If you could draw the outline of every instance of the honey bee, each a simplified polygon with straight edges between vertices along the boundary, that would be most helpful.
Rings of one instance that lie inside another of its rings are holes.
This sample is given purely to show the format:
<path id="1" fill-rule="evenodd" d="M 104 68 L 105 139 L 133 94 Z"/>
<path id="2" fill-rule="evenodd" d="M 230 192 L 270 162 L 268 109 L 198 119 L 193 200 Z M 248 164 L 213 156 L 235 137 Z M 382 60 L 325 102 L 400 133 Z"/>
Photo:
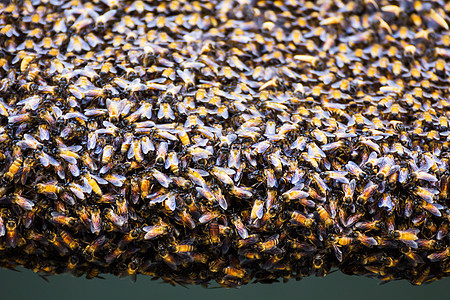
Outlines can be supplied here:
<path id="1" fill-rule="evenodd" d="M 168 225 L 164 224 L 163 225 L 147 226 L 142 229 L 147 233 L 144 235 L 144 239 L 154 239 L 160 236 L 168 234 L 170 231 L 170 229 Z"/>
<path id="2" fill-rule="evenodd" d="M 90 173 L 87 173 L 84 178 L 86 180 L 87 184 L 90 188 L 96 195 L 101 196 L 103 195 L 103 193 L 100 187 L 97 182 L 92 176 Z"/>
<path id="3" fill-rule="evenodd" d="M 291 211 L 293 212 L 288 212 L 289 217 L 291 218 L 290 221 L 292 224 L 299 225 L 307 227 L 311 227 L 314 223 L 314 219 L 310 218 L 309 218 L 303 214 L 297 211 Z"/>
<path id="4" fill-rule="evenodd" d="M 329 212 L 321 205 L 318 205 L 316 209 L 319 220 L 323 222 L 327 228 L 334 224 L 334 221 L 330 216 Z"/>
<path id="5" fill-rule="evenodd" d="M 165 163 L 168 147 L 168 144 L 165 142 L 161 142 L 158 146 L 156 154 L 156 164 L 160 166 L 163 166 Z"/>
<path id="6" fill-rule="evenodd" d="M 80 247 L 78 242 L 73 239 L 66 231 L 61 231 L 60 235 L 63 241 L 72 251 L 76 251 Z"/>
<path id="7" fill-rule="evenodd" d="M 88 261 L 93 261 L 95 257 L 95 253 L 101 249 L 107 242 L 107 239 L 105 235 L 104 235 L 97 237 L 94 241 L 84 248 L 83 253 L 85 257 Z"/>
<path id="8" fill-rule="evenodd" d="M 4 176 L 8 181 L 12 181 L 14 177 L 18 172 L 23 162 L 23 158 L 21 157 L 17 157 L 9 167 L 7 172 L 6 172 Z"/>
<path id="9" fill-rule="evenodd" d="M 249 235 L 247 230 L 240 217 L 236 215 L 235 215 L 231 221 L 232 223 L 235 227 L 239 236 L 244 239 L 248 238 Z"/>
<path id="10" fill-rule="evenodd" d="M 32 210 L 35 205 L 31 200 L 25 198 L 20 195 L 16 194 L 14 194 L 13 197 L 12 202 L 18 205 L 22 208 L 26 210 Z"/>
<path id="11" fill-rule="evenodd" d="M 196 226 L 195 222 L 191 216 L 186 210 L 183 210 L 178 214 L 177 219 L 179 221 L 185 226 L 186 226 L 191 229 L 195 228 Z"/>
<path id="12" fill-rule="evenodd" d="M 162 103 L 161 105 L 160 103 L 160 108 L 157 115 L 158 119 L 174 120 L 175 119 L 175 115 L 174 112 L 168 103 Z"/>
<path id="13" fill-rule="evenodd" d="M 110 220 L 113 224 L 119 227 L 125 226 L 124 225 L 126 221 L 124 218 L 117 214 L 110 208 L 106 208 L 104 212 L 104 214 L 105 218 Z"/>
<path id="14" fill-rule="evenodd" d="M 95 207 L 90 210 L 90 228 L 92 233 L 99 234 L 101 230 L 101 220 L 100 211 L 98 207 Z"/>
<path id="15" fill-rule="evenodd" d="M 402 230 L 396 230 L 392 232 L 392 234 L 393 238 L 402 242 L 408 246 L 412 248 L 417 248 L 418 246 L 417 242 L 418 238 L 417 235 L 420 231 L 421 230 L 414 228 L 410 228 L 412 229 Z"/>
<path id="16" fill-rule="evenodd" d="M 376 191 L 378 187 L 379 186 L 371 181 L 370 180 L 357 198 L 357 202 L 361 204 L 365 204 L 370 197 L 375 194 Z"/>
<path id="17" fill-rule="evenodd" d="M 175 256 L 174 256 L 167 251 L 167 250 L 164 249 L 159 251 L 159 255 L 163 262 L 168 265 L 171 269 L 176 270 L 177 270 L 179 262 L 178 261 Z"/>
<path id="18" fill-rule="evenodd" d="M 49 241 L 51 245 L 52 245 L 58 250 L 61 255 L 66 255 L 69 253 L 69 249 L 66 247 L 65 246 L 62 239 L 54 233 L 52 232 L 47 232 L 48 241 Z"/>
<path id="19" fill-rule="evenodd" d="M 6 236 L 7 244 L 8 246 L 13 248 L 17 247 L 18 243 L 19 235 L 18 237 L 17 225 L 16 221 L 12 219 L 9 219 L 6 223 Z"/>
<path id="20" fill-rule="evenodd" d="M 245 270 L 234 268 L 236 267 L 229 266 L 223 269 L 224 274 L 233 278 L 237 278 L 240 279 L 244 278 L 246 274 Z"/>
<path id="21" fill-rule="evenodd" d="M 416 185 L 413 189 L 413 193 L 416 195 L 429 203 L 433 203 L 434 199 L 439 192 L 438 190 L 423 187 L 417 186 Z"/>
<path id="22" fill-rule="evenodd" d="M 76 218 L 70 217 L 68 217 L 61 213 L 57 212 L 51 212 L 51 221 L 56 224 L 64 225 L 71 228 L 76 227 L 77 222 Z"/>
<path id="23" fill-rule="evenodd" d="M 215 166 L 211 170 L 211 174 L 214 176 L 224 184 L 226 188 L 234 186 L 234 182 L 230 176 L 230 175 L 234 175 L 236 173 L 234 170 L 230 169 L 223 168 Z"/>
<path id="24" fill-rule="evenodd" d="M 253 195 L 250 188 L 239 187 L 237 186 L 232 186 L 229 192 L 234 196 L 238 198 L 247 199 L 251 198 Z"/>

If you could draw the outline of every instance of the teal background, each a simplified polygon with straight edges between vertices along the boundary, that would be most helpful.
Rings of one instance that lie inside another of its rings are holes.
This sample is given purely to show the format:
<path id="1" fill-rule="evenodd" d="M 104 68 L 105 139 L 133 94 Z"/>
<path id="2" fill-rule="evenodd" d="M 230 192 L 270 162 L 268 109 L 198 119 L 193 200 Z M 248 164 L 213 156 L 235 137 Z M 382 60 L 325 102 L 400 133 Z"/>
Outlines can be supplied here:
<path id="1" fill-rule="evenodd" d="M 175 287 L 158 281 L 150 281 L 148 277 L 140 276 L 135 284 L 128 278 L 119 279 L 112 276 L 104 276 L 107 280 L 97 279 L 89 280 L 66 275 L 50 276 L 48 283 L 31 271 L 23 269 L 18 272 L 0 269 L 0 277 L 1 299 L 119 299 L 123 300 L 134 299 L 178 299 L 182 300 L 197 299 L 208 299 L 212 300 L 225 299 L 270 299 L 274 300 L 295 299 L 413 299 L 450 299 L 450 277 L 430 284 L 417 287 L 403 281 L 391 282 L 380 286 L 377 280 L 360 277 L 344 275 L 336 272 L 324 278 L 309 277 L 299 281 L 292 280 L 285 284 L 279 283 L 269 285 L 253 284 L 236 289 L 205 289 L 199 286 L 191 286 L 187 289 L 180 286 Z"/>

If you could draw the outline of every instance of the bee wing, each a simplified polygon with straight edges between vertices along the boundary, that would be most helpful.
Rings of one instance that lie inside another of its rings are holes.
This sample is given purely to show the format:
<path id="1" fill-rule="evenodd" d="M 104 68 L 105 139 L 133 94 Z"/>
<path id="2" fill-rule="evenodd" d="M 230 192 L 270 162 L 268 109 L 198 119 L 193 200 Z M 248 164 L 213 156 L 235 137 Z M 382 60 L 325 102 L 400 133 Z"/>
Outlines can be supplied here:
<path id="1" fill-rule="evenodd" d="M 260 200 L 255 200 L 253 207 L 252 206 L 251 217 L 253 219 L 260 219 L 263 217 L 264 211 L 264 202 Z"/>
<path id="2" fill-rule="evenodd" d="M 118 187 L 122 187 L 123 183 L 126 179 L 126 177 L 121 175 L 115 174 L 110 174 L 105 177 L 105 179 L 115 186 Z"/>
<path id="3" fill-rule="evenodd" d="M 170 197 L 169 195 L 165 201 L 165 203 L 170 210 L 173 211 L 176 209 L 176 201 L 175 194 L 171 194 Z"/>
<path id="4" fill-rule="evenodd" d="M 74 177 L 78 177 L 80 175 L 80 171 L 77 165 L 75 164 L 69 164 L 68 167 L 71 173 Z"/>
<path id="5" fill-rule="evenodd" d="M 430 12 L 430 18 L 438 24 L 447 30 L 449 30 L 449 27 L 444 17 L 442 16 L 433 9 L 431 9 Z"/>
<path id="6" fill-rule="evenodd" d="M 163 203 L 161 202 L 165 201 L 168 196 L 167 194 L 164 194 L 153 198 L 150 202 L 150 204 Z"/>
<path id="7" fill-rule="evenodd" d="M 83 177 L 83 181 L 84 185 L 83 188 L 86 193 L 90 194 L 92 192 L 92 188 L 87 179 L 88 178 Z"/>
<path id="8" fill-rule="evenodd" d="M 227 210 L 228 206 L 228 204 L 225 198 L 220 191 L 220 189 L 216 192 L 214 192 L 214 194 L 218 202 L 220 207 L 225 210 Z"/>
<path id="9" fill-rule="evenodd" d="M 410 247 L 414 249 L 417 249 L 418 247 L 418 245 L 416 241 L 406 240 L 402 240 L 403 243 Z"/>
<path id="10" fill-rule="evenodd" d="M 17 204 L 23 208 L 23 209 L 28 210 L 32 210 L 33 206 L 35 205 L 32 201 L 20 196 L 17 196 L 16 204 Z"/>
<path id="11" fill-rule="evenodd" d="M 271 145 L 272 144 L 268 141 L 265 141 L 257 143 L 253 145 L 252 144 L 252 148 L 255 148 L 258 153 L 261 154 L 265 152 Z"/>
<path id="12" fill-rule="evenodd" d="M 146 136 L 141 141 L 141 145 L 142 151 L 144 154 L 145 155 L 149 153 L 151 151 L 155 151 L 155 148 L 153 144 L 150 139 Z"/>
<path id="13" fill-rule="evenodd" d="M 271 188 L 277 186 L 277 180 L 274 173 L 272 169 L 265 169 L 265 173 L 267 181 L 267 186 Z"/>
<path id="14" fill-rule="evenodd" d="M 439 210 L 445 208 L 441 205 L 436 203 L 427 203 L 427 204 L 423 206 L 423 208 L 432 214 L 438 217 L 441 217 L 442 214 L 441 213 Z"/>
<path id="15" fill-rule="evenodd" d="M 342 262 L 343 257 L 342 256 L 342 252 L 338 246 L 333 244 L 333 248 L 337 259 L 338 259 L 339 262 Z"/>
<path id="16" fill-rule="evenodd" d="M 91 218 L 91 232 L 94 233 L 99 233 L 101 231 L 101 227 L 100 218 L 98 215 L 92 215 Z"/>
<path id="17" fill-rule="evenodd" d="M 156 229 L 160 226 L 147 226 L 142 229 L 147 233 L 144 235 L 144 239 L 148 240 L 149 239 L 153 239 L 160 235 L 160 232 L 155 230 Z"/>
<path id="18" fill-rule="evenodd" d="M 239 225 L 235 225 L 236 228 L 238 233 L 241 237 L 241 238 L 245 239 L 248 238 L 249 235 L 247 230 L 243 224 L 242 223 Z"/>
<path id="19" fill-rule="evenodd" d="M 94 175 L 91 174 L 90 176 L 99 184 L 103 185 L 107 185 L 108 183 L 109 182 L 104 179 L 98 176 Z"/>
<path id="20" fill-rule="evenodd" d="M 60 163 L 52 157 L 45 153 L 46 152 L 41 152 L 41 156 L 39 156 L 41 163 L 46 167 L 50 164 L 56 167 L 60 166 Z"/>
<path id="21" fill-rule="evenodd" d="M 75 183 L 72 183 L 73 186 L 69 187 L 69 188 L 76 197 L 82 200 L 86 199 L 85 198 L 83 191 L 83 187 L 82 187 Z"/>
<path id="22" fill-rule="evenodd" d="M 227 175 L 231 175 L 230 176 L 235 174 L 237 172 L 234 170 L 229 168 L 219 167 L 215 167 L 217 170 L 225 172 Z"/>
<path id="23" fill-rule="evenodd" d="M 200 176 L 204 177 L 209 176 L 209 173 L 207 171 L 199 169 L 196 169 L 192 168 L 192 170 L 196 171 Z"/>
<path id="24" fill-rule="evenodd" d="M 388 194 L 383 196 L 378 204 L 379 207 L 386 207 L 388 211 L 391 211 L 393 207 L 393 202 L 392 204 L 391 196 Z"/>
<path id="25" fill-rule="evenodd" d="M 400 170 L 400 166 L 399 165 L 396 165 L 392 166 L 386 175 L 386 177 L 390 177 L 393 174 L 399 171 Z"/>
<path id="26" fill-rule="evenodd" d="M 60 153 L 59 156 L 67 161 L 68 163 L 73 164 L 77 164 L 77 161 L 75 157 L 62 153 Z"/>
<path id="27" fill-rule="evenodd" d="M 445 250 L 441 252 L 433 253 L 427 256 L 428 259 L 432 262 L 437 262 L 442 260 L 448 257 L 449 255 L 449 248 L 446 248 Z"/>
<path id="28" fill-rule="evenodd" d="M 353 179 L 349 182 L 349 186 L 352 194 L 355 190 L 356 186 L 356 181 L 357 180 Z"/>
<path id="29" fill-rule="evenodd" d="M 431 182 L 437 182 L 438 180 L 435 176 L 430 174 L 423 171 L 419 171 L 415 174 L 417 174 L 417 179 L 423 180 Z"/>
<path id="30" fill-rule="evenodd" d="M 369 246 L 374 246 L 378 245 L 378 242 L 372 237 L 368 237 L 364 235 L 365 236 L 361 237 L 361 241 L 364 245 Z"/>
<path id="31" fill-rule="evenodd" d="M 427 155 L 424 156 L 425 161 L 420 167 L 420 168 L 417 167 L 414 162 L 410 162 L 410 166 L 411 165 L 413 164 L 415 167 L 414 171 L 421 172 L 419 171 L 427 172 L 434 164 L 434 159 Z"/>
<path id="32" fill-rule="evenodd" d="M 153 177 L 160 183 L 163 187 L 168 188 L 171 182 L 172 184 L 173 180 L 169 177 L 163 173 L 155 169 L 153 169 L 152 172 Z"/>
<path id="33" fill-rule="evenodd" d="M 4 236 L 6 234 L 5 225 L 4 227 L 4 222 L 1 216 L 0 217 L 0 237 Z"/>
<path id="34" fill-rule="evenodd" d="M 403 183 L 406 182 L 407 178 L 408 178 L 408 174 L 409 174 L 407 169 L 405 168 L 406 169 L 401 169 L 399 172 L 399 177 L 398 179 L 399 183 Z"/>

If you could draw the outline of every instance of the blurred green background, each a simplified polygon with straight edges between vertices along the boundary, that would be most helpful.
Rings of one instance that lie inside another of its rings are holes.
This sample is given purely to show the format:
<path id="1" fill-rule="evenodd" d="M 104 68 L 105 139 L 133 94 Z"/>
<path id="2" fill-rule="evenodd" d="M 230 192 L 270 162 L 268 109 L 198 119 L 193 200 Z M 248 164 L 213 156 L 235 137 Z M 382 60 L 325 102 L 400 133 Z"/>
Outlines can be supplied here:
<path id="1" fill-rule="evenodd" d="M 295 299 L 430 299 L 450 299 L 450 278 L 419 287 L 413 286 L 407 282 L 400 281 L 379 285 L 377 280 L 353 276 L 349 276 L 336 272 L 324 278 L 309 277 L 298 282 L 294 280 L 285 284 L 279 283 L 269 285 L 253 284 L 236 289 L 206 289 L 199 286 L 191 286 L 187 289 L 180 286 L 175 287 L 158 281 L 150 281 L 148 277 L 140 276 L 135 284 L 128 278 L 119 279 L 112 276 L 104 276 L 107 280 L 97 279 L 89 280 L 68 275 L 49 276 L 49 284 L 30 270 L 20 269 L 20 272 L 0 269 L 0 285 L 2 292 L 1 299 L 94 299 L 179 299 L 183 300 L 194 299 L 209 299 L 213 300 L 224 299 L 270 299 L 274 300 Z"/>

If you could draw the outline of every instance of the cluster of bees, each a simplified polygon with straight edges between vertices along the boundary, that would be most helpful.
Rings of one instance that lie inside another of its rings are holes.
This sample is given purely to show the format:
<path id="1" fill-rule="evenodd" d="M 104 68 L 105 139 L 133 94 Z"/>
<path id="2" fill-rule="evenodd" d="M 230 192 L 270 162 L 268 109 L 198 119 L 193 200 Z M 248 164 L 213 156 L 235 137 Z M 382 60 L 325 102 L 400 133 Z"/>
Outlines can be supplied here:
<path id="1" fill-rule="evenodd" d="M 227 0 L 223 1 L 19 0 L 0 4 L 0 265 L 4 268 L 26 267 L 42 274 L 70 273 L 92 279 L 106 273 L 122 276 L 148 275 L 175 284 L 203 284 L 213 281 L 230 288 L 253 282 L 268 283 L 313 275 L 324 276 L 337 267 L 344 273 L 375 277 L 385 281 L 405 279 L 418 286 L 450 275 L 449 145 L 450 1 L 305 1 Z"/>

